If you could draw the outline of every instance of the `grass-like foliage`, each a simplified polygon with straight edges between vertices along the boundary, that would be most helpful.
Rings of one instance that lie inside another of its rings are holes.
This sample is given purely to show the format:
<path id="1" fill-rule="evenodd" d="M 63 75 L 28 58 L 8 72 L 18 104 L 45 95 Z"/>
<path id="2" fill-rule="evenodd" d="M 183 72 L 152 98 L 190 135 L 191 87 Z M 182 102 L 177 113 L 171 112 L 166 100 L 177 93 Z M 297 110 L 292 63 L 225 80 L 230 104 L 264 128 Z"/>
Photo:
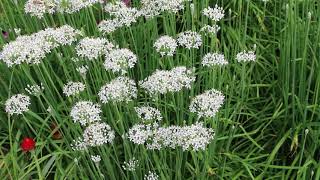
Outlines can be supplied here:
<path id="1" fill-rule="evenodd" d="M 0 179 L 133 179 L 162 180 L 211 179 L 320 179 L 320 28 L 320 4 L 317 0 L 108 0 L 0 0 L 0 97 Z"/>

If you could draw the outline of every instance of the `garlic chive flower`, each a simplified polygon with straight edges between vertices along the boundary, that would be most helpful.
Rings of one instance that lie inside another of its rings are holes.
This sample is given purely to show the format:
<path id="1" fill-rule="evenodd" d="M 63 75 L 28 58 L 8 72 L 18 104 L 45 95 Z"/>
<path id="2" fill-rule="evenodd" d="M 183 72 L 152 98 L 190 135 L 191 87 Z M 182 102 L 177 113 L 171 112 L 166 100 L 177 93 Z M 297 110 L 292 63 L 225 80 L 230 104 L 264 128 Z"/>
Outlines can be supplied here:
<path id="1" fill-rule="evenodd" d="M 137 88 L 135 82 L 127 77 L 119 77 L 115 79 L 103 86 L 98 94 L 100 99 L 102 103 L 117 102 L 127 102 L 131 101 L 137 97 Z"/>
<path id="2" fill-rule="evenodd" d="M 76 52 L 79 57 L 86 58 L 89 60 L 93 60 L 96 59 L 110 51 L 114 48 L 114 45 L 107 40 L 108 39 L 100 38 L 92 38 L 86 37 L 80 41 L 76 47 Z"/>
<path id="3" fill-rule="evenodd" d="M 144 180 L 158 180 L 159 178 L 159 176 L 154 172 L 149 171 L 146 175 L 145 174 Z"/>
<path id="4" fill-rule="evenodd" d="M 154 43 L 154 47 L 158 53 L 160 53 L 161 56 L 173 56 L 175 52 L 177 47 L 177 43 L 176 40 L 169 36 L 165 36 L 167 35 L 161 37 Z"/>
<path id="5" fill-rule="evenodd" d="M 141 145 L 145 145 L 147 149 L 154 150 L 159 150 L 163 148 L 173 148 L 171 149 L 181 148 L 185 151 L 191 150 L 195 151 L 204 150 L 214 137 L 214 133 L 211 128 L 207 128 L 200 122 L 195 123 L 189 126 L 176 126 L 174 125 L 166 127 L 159 127 L 158 125 L 150 124 L 144 125 L 146 124 L 137 124 L 130 128 L 127 135 L 129 140 L 135 144 Z"/>
<path id="6" fill-rule="evenodd" d="M 43 18 L 43 17 L 46 13 L 53 14 L 58 12 L 71 14 L 76 12 L 79 11 L 84 8 L 89 7 L 97 3 L 103 3 L 103 0 L 28 0 L 25 5 L 24 9 L 26 13 L 36 17 L 39 18 Z"/>
<path id="7" fill-rule="evenodd" d="M 63 89 L 63 93 L 67 96 L 70 97 L 68 96 L 76 95 L 80 93 L 85 90 L 85 85 L 83 83 L 79 82 L 68 82 L 68 83 L 64 85 Z"/>
<path id="8" fill-rule="evenodd" d="M 72 28 L 70 25 L 65 25 L 55 29 L 53 28 L 49 28 L 30 35 L 26 35 L 18 36 L 16 40 L 4 45 L 3 49 L 1 53 L 1 59 L 6 63 L 8 67 L 12 67 L 14 65 L 19 65 L 23 63 L 32 64 L 39 64 L 53 49 L 63 45 L 71 45 L 81 34 L 81 32 Z"/>
<path id="9" fill-rule="evenodd" d="M 27 84 L 27 87 L 25 89 L 28 93 L 29 95 L 38 96 L 43 92 L 44 88 L 42 84 L 42 83 L 39 85 L 36 84 L 32 85 Z"/>
<path id="10" fill-rule="evenodd" d="M 78 102 L 72 107 L 70 115 L 75 123 L 79 122 L 82 126 L 85 126 L 102 120 L 100 115 L 102 111 L 100 107 L 101 106 L 90 101 L 81 101 L 79 102 Z"/>
<path id="11" fill-rule="evenodd" d="M 115 3 L 111 2 L 106 4 L 105 9 L 105 11 L 111 15 L 111 19 L 104 20 L 100 22 L 98 26 L 99 30 L 100 31 L 105 34 L 110 33 L 124 26 L 128 27 L 137 21 L 137 19 L 140 15 L 140 13 L 136 8 L 128 7 L 124 2 L 120 1 L 116 1 Z"/>
<path id="12" fill-rule="evenodd" d="M 105 59 L 104 66 L 106 70 L 110 70 L 115 73 L 119 73 L 123 74 L 127 73 L 127 70 L 131 68 L 133 68 L 137 61 L 137 57 L 133 52 L 128 49 L 124 48 L 125 49 L 115 49 L 106 54 Z"/>
<path id="13" fill-rule="evenodd" d="M 202 12 L 203 15 L 206 16 L 212 20 L 217 22 L 218 21 L 219 21 L 223 18 L 225 14 L 224 15 L 224 11 L 222 7 L 220 7 L 216 4 L 214 8 L 209 7 L 205 8 Z"/>
<path id="14" fill-rule="evenodd" d="M 239 53 L 236 56 L 236 60 L 239 62 L 248 62 L 252 61 L 255 62 L 256 60 L 256 56 L 254 51 L 243 51 Z"/>
<path id="15" fill-rule="evenodd" d="M 16 114 L 21 114 L 29 110 L 30 102 L 30 97 L 22 94 L 17 94 L 10 97 L 10 98 L 6 100 L 5 105 L 5 111 L 9 114 L 11 115 Z"/>
<path id="16" fill-rule="evenodd" d="M 219 91 L 214 89 L 212 89 L 204 92 L 204 93 L 197 96 L 193 98 L 189 107 L 189 109 L 192 113 L 196 113 L 200 119 L 202 117 L 207 118 L 213 118 L 221 107 L 222 107 L 225 98 L 222 92 Z"/>
<path id="17" fill-rule="evenodd" d="M 176 67 L 171 70 L 157 70 L 150 76 L 143 80 L 139 82 L 139 85 L 144 89 L 152 96 L 158 94 L 165 94 L 171 92 L 177 92 L 183 89 L 184 88 L 190 89 L 191 88 L 191 84 L 195 81 L 196 78 L 194 74 L 192 69 L 187 69 L 186 67 L 180 66 L 182 67 Z"/>
<path id="18" fill-rule="evenodd" d="M 146 123 L 151 122 L 158 121 L 159 123 L 162 119 L 162 116 L 160 111 L 158 109 L 148 106 L 142 106 L 140 107 L 136 107 L 134 108 L 139 118 L 140 119 L 144 122 Z"/>
<path id="19" fill-rule="evenodd" d="M 223 66 L 228 64 L 228 62 L 225 58 L 223 54 L 215 53 L 209 53 L 205 55 L 202 60 L 202 65 L 205 66 L 209 67 L 218 66 Z"/>
<path id="20" fill-rule="evenodd" d="M 123 169 L 127 171 L 131 171 L 132 172 L 136 170 L 136 169 L 139 165 L 139 161 L 134 158 L 136 157 L 134 157 L 130 159 L 129 160 L 128 162 L 124 162 L 124 164 L 122 166 Z"/>
<path id="21" fill-rule="evenodd" d="M 211 25 L 207 25 L 203 26 L 200 30 L 200 32 L 204 32 L 206 35 L 211 34 L 209 35 L 213 35 L 217 34 L 220 29 L 221 28 L 217 25 L 215 25 L 209 26 Z"/>
<path id="22" fill-rule="evenodd" d="M 97 122 L 95 123 L 90 125 L 84 130 L 83 137 L 84 142 L 89 146 L 93 147 L 98 146 L 100 146 L 108 143 L 112 143 L 115 137 L 115 133 L 108 124 L 104 123 Z"/>
<path id="23" fill-rule="evenodd" d="M 177 41 L 179 45 L 188 49 L 194 48 L 197 49 L 202 45 L 202 39 L 201 35 L 196 32 L 190 31 L 186 31 L 181 33 L 178 35 Z"/>
<path id="24" fill-rule="evenodd" d="M 91 155 L 90 157 L 93 162 L 97 164 L 98 163 L 101 161 L 101 156 L 99 155 Z"/>

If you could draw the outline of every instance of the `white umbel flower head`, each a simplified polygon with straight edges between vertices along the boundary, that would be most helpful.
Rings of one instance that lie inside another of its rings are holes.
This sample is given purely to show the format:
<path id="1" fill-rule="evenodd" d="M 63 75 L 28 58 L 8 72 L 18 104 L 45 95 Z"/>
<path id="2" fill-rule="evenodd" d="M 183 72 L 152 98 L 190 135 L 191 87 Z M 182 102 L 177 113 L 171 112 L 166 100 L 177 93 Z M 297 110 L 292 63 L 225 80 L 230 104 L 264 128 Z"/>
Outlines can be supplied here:
<path id="1" fill-rule="evenodd" d="M 215 25 L 209 26 L 211 25 L 207 25 L 203 26 L 200 30 L 200 32 L 204 32 L 205 34 L 209 34 L 213 35 L 217 34 L 220 29 L 221 28 L 217 25 Z"/>
<path id="2" fill-rule="evenodd" d="M 137 57 L 133 52 L 128 49 L 124 48 L 125 49 L 115 49 L 111 51 L 112 52 L 106 54 L 105 59 L 104 66 L 106 70 L 111 70 L 115 73 L 120 73 L 124 74 L 128 72 L 126 71 L 131 68 L 133 68 L 137 61 Z"/>
<path id="3" fill-rule="evenodd" d="M 152 75 L 148 77 L 144 80 L 139 82 L 140 86 L 146 90 L 150 95 L 161 94 L 165 94 L 171 92 L 177 92 L 183 89 L 183 88 L 187 88 L 189 89 L 191 88 L 191 84 L 195 81 L 196 78 L 192 70 L 182 66 L 181 67 L 177 67 L 172 69 L 173 70 L 156 70 Z"/>
<path id="4" fill-rule="evenodd" d="M 197 49 L 202 45 L 202 39 L 201 35 L 196 32 L 190 31 L 186 31 L 181 33 L 178 35 L 177 41 L 179 45 L 184 47 L 188 49 L 194 48 Z"/>
<path id="5" fill-rule="evenodd" d="M 111 2 L 106 5 L 105 7 L 105 11 L 111 15 L 112 19 L 104 20 L 99 23 L 99 30 L 103 33 L 110 33 L 121 27 L 125 26 L 129 27 L 132 23 L 136 22 L 138 17 L 140 16 L 140 13 L 136 8 L 128 7 L 124 2 L 120 1 L 116 1 L 115 3 Z"/>
<path id="6" fill-rule="evenodd" d="M 87 72 L 89 69 L 88 65 L 84 65 L 84 66 L 77 67 L 76 69 L 79 74 L 83 77 L 85 77 L 87 73 Z"/>
<path id="7" fill-rule="evenodd" d="M 11 96 L 7 101 L 6 99 L 5 106 L 5 111 L 9 114 L 11 115 L 16 114 L 21 114 L 29 110 L 30 101 L 30 97 L 22 94 L 18 94 Z"/>
<path id="8" fill-rule="evenodd" d="M 158 15 L 163 12 L 167 12 L 176 13 L 181 10 L 184 9 L 184 2 L 190 0 L 141 0 L 141 4 L 142 6 L 140 10 L 141 14 L 147 18 L 147 19 L 152 18 Z"/>
<path id="9" fill-rule="evenodd" d="M 167 35 L 161 37 L 155 42 L 154 46 L 157 52 L 160 53 L 161 56 L 173 56 L 177 47 L 177 44 L 176 40 L 169 36 L 165 36 Z"/>
<path id="10" fill-rule="evenodd" d="M 204 150 L 214 137 L 214 133 L 211 128 L 207 128 L 200 122 L 195 123 L 189 126 L 174 126 L 176 125 L 165 127 L 161 127 L 157 126 L 147 125 L 138 124 L 129 129 L 128 136 L 129 140 L 136 144 L 142 145 L 146 145 L 147 149 L 155 150 L 159 150 L 163 148 L 171 148 L 175 149 L 179 147 L 184 151 L 191 150 L 195 151 Z"/>
<path id="11" fill-rule="evenodd" d="M 78 56 L 83 58 L 87 58 L 89 60 L 94 60 L 108 52 L 115 47 L 115 46 L 106 39 L 102 38 L 92 38 L 86 37 L 80 41 L 76 47 L 76 51 Z"/>
<path id="12" fill-rule="evenodd" d="M 44 88 L 42 84 L 42 83 L 39 85 L 36 84 L 32 85 L 27 84 L 27 87 L 24 89 L 30 94 L 28 95 L 38 96 L 43 92 Z"/>
<path id="13" fill-rule="evenodd" d="M 204 9 L 202 12 L 203 15 L 206 16 L 212 20 L 218 22 L 216 21 L 220 21 L 224 16 L 224 11 L 222 7 L 220 7 L 216 4 L 214 8 L 209 7 Z"/>
<path id="14" fill-rule="evenodd" d="M 205 66 L 209 67 L 218 66 L 223 66 L 228 64 L 228 62 L 225 58 L 223 54 L 215 53 L 209 53 L 205 55 L 202 60 L 202 65 Z"/>
<path id="15" fill-rule="evenodd" d="M 83 83 L 79 82 L 68 82 L 68 83 L 64 85 L 63 89 L 63 93 L 67 96 L 70 97 L 68 96 L 76 95 L 80 93 L 85 90 L 85 85 Z"/>
<path id="16" fill-rule="evenodd" d="M 213 89 L 211 89 L 197 96 L 192 100 L 190 105 L 189 108 L 190 111 L 197 114 L 199 118 L 203 117 L 208 118 L 213 118 L 221 107 L 223 105 L 225 97 L 224 97 L 223 93 L 217 90 Z"/>
<path id="17" fill-rule="evenodd" d="M 124 164 L 122 166 L 124 170 L 133 172 L 139 165 L 139 161 L 134 158 L 136 157 L 134 157 L 130 159 L 129 160 L 128 162 L 124 162 Z"/>
<path id="18" fill-rule="evenodd" d="M 94 103 L 90 101 L 79 101 L 81 102 L 77 102 L 72 108 L 70 115 L 75 123 L 79 122 L 82 126 L 84 126 L 100 121 L 101 119 L 100 115 L 102 111 L 101 110 L 100 105 Z"/>
<path id="19" fill-rule="evenodd" d="M 8 67 L 15 65 L 19 65 L 23 63 L 32 64 L 38 64 L 45 58 L 47 54 L 51 52 L 53 49 L 63 45 L 69 45 L 76 40 L 80 33 L 79 31 L 74 29 L 70 25 L 65 25 L 57 29 L 49 28 L 38 32 L 31 35 L 27 35 L 19 36 L 16 40 L 4 45 L 3 49 L 1 53 L 1 59 L 6 63 Z"/>
<path id="20" fill-rule="evenodd" d="M 160 111 L 158 109 L 148 106 L 143 106 L 139 107 L 136 107 L 134 108 L 139 118 L 140 119 L 144 122 L 146 123 L 156 121 L 160 122 L 162 120 L 162 116 Z"/>
<path id="21" fill-rule="evenodd" d="M 247 62 L 254 61 L 252 62 L 256 61 L 256 56 L 254 51 L 243 51 L 239 53 L 236 56 L 236 60 L 239 62 Z"/>
<path id="22" fill-rule="evenodd" d="M 98 94 L 100 99 L 102 103 L 115 102 L 128 102 L 137 97 L 137 90 L 135 82 L 127 77 L 118 77 L 105 85 L 101 88 L 99 94 Z"/>
<path id="23" fill-rule="evenodd" d="M 111 143 L 112 143 L 115 137 L 115 133 L 108 124 L 98 122 L 90 125 L 84 130 L 83 137 L 84 142 L 90 146 L 100 146 L 104 144 Z"/>
<path id="24" fill-rule="evenodd" d="M 98 163 L 101 161 L 101 156 L 99 155 L 91 155 L 91 157 L 90 157 L 93 162 L 97 164 Z"/>
<path id="25" fill-rule="evenodd" d="M 158 180 L 159 178 L 159 176 L 154 172 L 149 171 L 146 175 L 145 174 L 144 180 Z"/>
<path id="26" fill-rule="evenodd" d="M 103 0 L 28 0 L 26 3 L 24 8 L 26 13 L 30 14 L 31 16 L 35 16 L 39 18 L 43 18 L 44 14 L 49 13 L 49 14 L 53 14 L 58 12 L 63 13 L 68 13 L 70 14 L 78 11 L 82 9 L 93 5 L 96 3 L 103 3 Z"/>

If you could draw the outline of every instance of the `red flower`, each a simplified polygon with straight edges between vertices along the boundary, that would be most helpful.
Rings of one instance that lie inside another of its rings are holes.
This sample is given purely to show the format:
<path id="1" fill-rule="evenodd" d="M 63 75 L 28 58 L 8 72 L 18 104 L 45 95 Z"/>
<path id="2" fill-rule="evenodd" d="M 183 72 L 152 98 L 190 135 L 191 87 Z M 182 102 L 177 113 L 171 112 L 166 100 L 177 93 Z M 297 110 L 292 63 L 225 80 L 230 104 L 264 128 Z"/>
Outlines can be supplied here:
<path id="1" fill-rule="evenodd" d="M 32 138 L 27 137 L 23 139 L 21 143 L 21 149 L 26 152 L 33 150 L 35 147 L 35 142 L 33 138 Z"/>

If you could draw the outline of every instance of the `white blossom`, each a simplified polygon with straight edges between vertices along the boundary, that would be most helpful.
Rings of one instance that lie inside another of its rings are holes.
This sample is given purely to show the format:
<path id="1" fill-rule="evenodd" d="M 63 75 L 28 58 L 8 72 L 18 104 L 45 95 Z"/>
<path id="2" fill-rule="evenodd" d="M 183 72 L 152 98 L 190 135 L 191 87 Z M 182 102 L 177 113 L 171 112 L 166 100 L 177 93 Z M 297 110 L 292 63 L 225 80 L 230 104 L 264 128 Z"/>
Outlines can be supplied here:
<path id="1" fill-rule="evenodd" d="M 130 79 L 127 77 L 119 77 L 115 79 L 103 86 L 100 90 L 99 94 L 98 94 L 100 99 L 102 103 L 115 102 L 128 102 L 137 97 L 137 89 L 134 81 Z"/>
<path id="2" fill-rule="evenodd" d="M 223 66 L 228 64 L 228 62 L 225 58 L 223 54 L 215 53 L 209 53 L 205 55 L 202 60 L 202 65 L 205 66 L 209 67 L 216 66 Z"/>
<path id="3" fill-rule="evenodd" d="M 206 16 L 214 21 L 216 21 L 216 22 L 221 20 L 224 16 L 224 11 L 222 7 L 220 7 L 216 4 L 214 8 L 209 7 L 205 8 L 202 12 L 203 15 Z"/>
<path id="4" fill-rule="evenodd" d="M 24 89 L 30 94 L 28 95 L 38 96 L 43 92 L 44 88 L 42 84 L 42 83 L 39 85 L 35 84 L 33 85 L 27 84 L 27 87 Z"/>
<path id="5" fill-rule="evenodd" d="M 122 166 L 124 170 L 131 171 L 135 171 L 135 170 L 139 165 L 139 161 L 134 158 L 136 157 L 134 157 L 130 159 L 129 160 L 128 162 L 124 162 L 124 164 Z"/>
<path id="6" fill-rule="evenodd" d="M 225 97 L 224 97 L 223 93 L 217 90 L 213 89 L 212 89 L 204 92 L 204 93 L 197 96 L 193 98 L 189 107 L 189 110 L 192 112 L 197 114 L 199 118 L 203 117 L 208 118 L 213 118 L 221 107 L 223 105 Z"/>
<path id="7" fill-rule="evenodd" d="M 184 2 L 189 1 L 191 0 L 141 0 L 141 4 L 142 6 L 140 10 L 141 14 L 147 18 L 152 18 L 158 15 L 163 12 L 169 12 L 176 13 L 179 11 L 184 9 Z"/>
<path id="8" fill-rule="evenodd" d="M 110 33 L 121 27 L 126 26 L 128 27 L 133 23 L 137 21 L 137 19 L 140 15 L 139 11 L 136 8 L 128 7 L 124 2 L 120 1 L 115 1 L 117 2 L 112 2 L 108 3 L 105 7 L 105 11 L 110 14 L 112 18 L 110 19 L 101 21 L 98 26 L 100 31 L 104 33 Z"/>
<path id="9" fill-rule="evenodd" d="M 100 107 L 101 106 L 90 101 L 81 101 L 79 102 L 78 102 L 72 107 L 70 115 L 75 123 L 79 122 L 82 126 L 84 126 L 97 122 L 101 120 L 101 116 L 100 115 L 102 111 Z"/>
<path id="10" fill-rule="evenodd" d="M 197 49 L 202 45 L 202 39 L 201 35 L 196 32 L 190 31 L 186 31 L 181 33 L 178 35 L 177 41 L 179 45 L 184 47 L 188 49 L 194 48 Z"/>
<path id="11" fill-rule="evenodd" d="M 161 94 L 165 94 L 171 92 L 177 92 L 183 89 L 183 88 L 187 88 L 189 89 L 191 88 L 191 84 L 195 81 L 196 78 L 192 70 L 182 66 L 181 67 L 177 67 L 172 69 L 173 70 L 156 70 L 152 75 L 148 77 L 144 80 L 139 82 L 139 85 L 147 91 L 150 95 L 154 95 L 159 93 Z"/>
<path id="12" fill-rule="evenodd" d="M 93 162 L 95 163 L 99 163 L 101 160 L 101 156 L 99 155 L 91 155 L 91 157 L 90 157 Z"/>
<path id="13" fill-rule="evenodd" d="M 76 51 L 78 56 L 83 58 L 87 58 L 88 60 L 92 60 L 96 59 L 110 51 L 114 48 L 114 45 L 107 40 L 108 39 L 100 38 L 92 38 L 86 37 L 80 41 L 76 47 Z"/>
<path id="14" fill-rule="evenodd" d="M 90 125 L 84 130 L 83 137 L 84 142 L 89 146 L 100 146 L 104 144 L 111 143 L 112 143 L 115 137 L 115 133 L 108 124 L 101 122 L 102 123 L 98 122 L 95 123 Z"/>
<path id="15" fill-rule="evenodd" d="M 29 35 L 18 36 L 16 40 L 4 45 L 1 55 L 1 59 L 6 63 L 9 68 L 14 65 L 18 65 L 23 63 L 32 64 L 38 64 L 45 58 L 47 54 L 51 52 L 53 49 L 63 45 L 69 45 L 76 40 L 79 35 L 80 35 L 80 31 L 73 29 L 70 25 L 65 25 L 57 29 L 49 28 L 46 29 L 33 34 Z"/>
<path id="16" fill-rule="evenodd" d="M 70 82 L 72 81 L 68 82 L 68 83 L 64 85 L 63 89 L 63 93 L 67 96 L 70 97 L 68 96 L 76 95 L 80 93 L 85 90 L 85 85 L 83 83 L 79 82 Z"/>
<path id="17" fill-rule="evenodd" d="M 254 51 L 243 51 L 239 53 L 236 56 L 236 60 L 239 62 L 247 62 L 254 61 L 252 62 L 256 61 L 256 56 Z"/>
<path id="18" fill-rule="evenodd" d="M 175 52 L 177 47 L 177 43 L 176 40 L 169 36 L 165 36 L 167 35 L 161 37 L 154 43 L 154 47 L 158 53 L 160 53 L 161 56 L 173 56 Z"/>
<path id="19" fill-rule="evenodd" d="M 11 115 L 16 114 L 21 114 L 29 110 L 30 102 L 30 97 L 22 94 L 17 94 L 10 97 L 10 98 L 6 100 L 5 105 L 5 111 L 9 114 Z"/>
<path id="20" fill-rule="evenodd" d="M 200 30 L 200 32 L 204 32 L 205 34 L 209 34 L 213 35 L 217 34 L 220 29 L 221 28 L 217 25 L 215 25 L 209 26 L 211 25 L 207 25 L 203 26 Z"/>
<path id="21" fill-rule="evenodd" d="M 131 68 L 133 68 L 137 61 L 137 57 L 133 52 L 128 49 L 124 48 L 125 49 L 115 49 L 110 52 L 106 54 L 105 59 L 104 66 L 106 70 L 111 70 L 115 73 L 119 73 L 123 74 L 127 73 L 127 70 Z"/>
<path id="22" fill-rule="evenodd" d="M 76 68 L 77 72 L 79 72 L 79 74 L 83 77 L 85 77 L 87 73 L 87 72 L 89 69 L 88 65 L 83 65 L 85 66 L 81 66 Z"/>
<path id="23" fill-rule="evenodd" d="M 144 180 L 158 180 L 159 178 L 159 176 L 154 172 L 149 171 L 146 175 L 145 174 Z"/>
<path id="24" fill-rule="evenodd" d="M 159 123 L 162 119 L 162 116 L 160 111 L 158 109 L 148 106 L 143 106 L 139 107 L 136 107 L 134 108 L 139 118 L 140 119 L 144 122 L 148 122 L 159 121 Z"/>

